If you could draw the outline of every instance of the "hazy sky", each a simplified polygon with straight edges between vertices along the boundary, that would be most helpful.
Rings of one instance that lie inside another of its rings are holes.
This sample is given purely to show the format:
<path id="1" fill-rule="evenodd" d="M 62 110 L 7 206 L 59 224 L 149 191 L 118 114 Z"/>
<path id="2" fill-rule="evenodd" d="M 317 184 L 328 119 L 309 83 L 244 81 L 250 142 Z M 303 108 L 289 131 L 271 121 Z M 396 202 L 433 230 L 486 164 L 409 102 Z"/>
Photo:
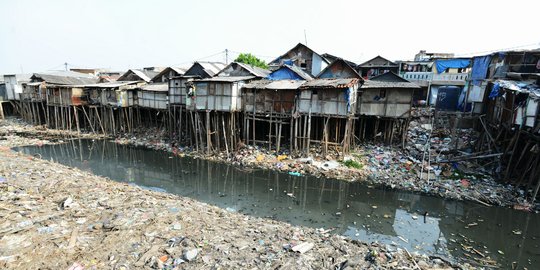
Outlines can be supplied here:
<path id="1" fill-rule="evenodd" d="M 223 50 L 229 49 L 231 59 L 239 52 L 250 52 L 268 61 L 290 49 L 299 42 L 304 42 L 304 29 L 307 34 L 307 45 L 321 54 L 327 52 L 357 62 L 365 61 L 379 54 L 392 60 L 411 59 L 420 50 L 466 54 L 529 45 L 521 48 L 540 47 L 540 1 L 477 1 L 473 0 L 423 1 L 386 0 L 360 1 L 303 1 L 283 0 L 261 1 L 249 0 L 207 1 L 102 1 L 52 0 L 48 1 L 0 0 L 0 73 L 29 73 L 62 68 L 65 61 L 72 67 L 98 67 L 119 70 L 149 66 L 186 65 L 194 60 L 225 61 Z"/>

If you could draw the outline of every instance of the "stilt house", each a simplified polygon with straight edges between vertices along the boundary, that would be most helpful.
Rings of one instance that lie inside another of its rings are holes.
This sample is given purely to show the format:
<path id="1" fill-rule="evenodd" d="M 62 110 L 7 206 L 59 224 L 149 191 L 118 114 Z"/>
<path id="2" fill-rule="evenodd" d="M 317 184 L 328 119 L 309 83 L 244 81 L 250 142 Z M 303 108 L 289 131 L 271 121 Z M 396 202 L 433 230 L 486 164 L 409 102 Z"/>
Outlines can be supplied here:
<path id="1" fill-rule="evenodd" d="M 329 63 L 326 59 L 302 43 L 298 43 L 297 45 L 285 53 L 269 63 L 270 70 L 274 70 L 280 68 L 284 64 L 291 66 L 295 66 L 299 67 L 310 75 L 315 76 L 319 74 Z"/>
<path id="2" fill-rule="evenodd" d="M 295 106 L 296 98 L 299 87 L 308 80 L 312 80 L 314 78 L 303 69 L 297 66 L 283 64 L 270 73 L 265 80 L 255 81 L 245 85 L 242 89 L 242 103 L 244 118 L 244 124 L 243 137 L 248 144 L 263 144 L 268 146 L 268 149 L 273 149 L 280 150 L 282 144 L 292 144 L 292 131 L 291 119 L 296 111 Z"/>
<path id="3" fill-rule="evenodd" d="M 358 135 L 357 136 L 360 140 L 369 139 L 381 139 L 387 143 L 391 143 L 396 139 L 401 137 L 401 142 L 404 146 L 415 91 L 420 90 L 420 86 L 412 83 L 392 72 L 387 72 L 367 80 L 361 87 L 362 93 L 359 97 L 357 112 L 359 118 L 357 128 Z"/>
<path id="4" fill-rule="evenodd" d="M 193 92 L 189 92 L 192 88 L 188 87 L 188 82 L 191 87 L 194 79 L 201 79 L 213 77 L 226 66 L 224 63 L 216 62 L 195 62 L 183 75 L 170 78 L 168 84 L 168 91 L 169 129 L 171 138 L 181 141 L 188 139 L 191 145 L 195 145 L 191 137 L 186 136 L 188 128 L 194 129 L 196 127 L 190 126 L 192 127 L 187 126 L 191 120 L 190 115 L 187 114 L 186 102 L 188 97 L 188 92 L 191 96 Z"/>
<path id="5" fill-rule="evenodd" d="M 357 93 L 359 88 L 363 81 L 359 74 L 345 60 L 339 59 L 331 64 L 318 75 L 316 79 L 304 83 L 300 88 L 299 98 L 297 102 L 299 116 L 295 120 L 297 127 L 301 131 L 299 135 L 295 137 L 295 147 L 298 145 L 305 153 L 309 152 L 310 144 L 314 142 L 319 143 L 327 150 L 329 145 L 337 146 L 342 151 L 347 152 L 351 146 L 353 123 L 355 117 Z M 329 128 L 329 126 L 336 127 L 335 130 Z"/>

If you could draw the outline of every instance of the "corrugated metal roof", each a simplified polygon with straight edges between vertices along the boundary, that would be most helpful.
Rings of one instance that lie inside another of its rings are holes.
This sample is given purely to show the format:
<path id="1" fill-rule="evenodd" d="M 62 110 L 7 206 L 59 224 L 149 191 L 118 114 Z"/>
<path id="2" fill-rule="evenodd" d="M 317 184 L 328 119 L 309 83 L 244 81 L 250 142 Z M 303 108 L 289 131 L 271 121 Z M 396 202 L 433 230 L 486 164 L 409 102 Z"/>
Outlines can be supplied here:
<path id="1" fill-rule="evenodd" d="M 78 72 L 73 71 L 58 70 L 54 71 L 39 72 L 40 74 L 44 74 L 60 76 L 74 77 L 81 78 L 96 78 L 96 76 L 91 74 Z"/>
<path id="2" fill-rule="evenodd" d="M 260 81 L 255 81 L 250 83 L 243 86 L 243 88 L 254 89 L 259 89 L 288 90 L 292 90 L 300 88 L 306 81 L 300 80 L 280 80 L 276 81 L 268 80 L 258 80 Z"/>
<path id="3" fill-rule="evenodd" d="M 6 74 L 1 77 L 4 82 L 5 80 L 4 76 L 15 76 L 16 79 L 18 83 L 27 82 L 29 82 L 30 81 L 33 74 Z"/>
<path id="4" fill-rule="evenodd" d="M 61 76 L 46 74 L 36 73 L 30 78 L 33 80 L 39 80 L 44 81 L 49 84 L 68 85 L 77 85 L 94 84 L 98 81 L 97 77 L 86 78 L 80 77 Z"/>
<path id="5" fill-rule="evenodd" d="M 205 79 L 195 80 L 195 82 L 231 82 L 244 81 L 253 79 L 258 78 L 255 76 L 219 76 L 215 77 L 207 78 Z"/>
<path id="6" fill-rule="evenodd" d="M 307 80 L 308 81 L 313 79 L 313 77 L 308 73 L 301 68 L 297 66 L 292 65 L 288 65 L 284 64 L 283 66 L 289 69 L 294 72 L 305 80 Z"/>
<path id="7" fill-rule="evenodd" d="M 358 67 L 362 68 L 379 67 L 398 67 L 398 64 L 387 59 L 379 55 L 365 62 L 358 65 Z"/>
<path id="8" fill-rule="evenodd" d="M 151 77 L 146 74 L 143 70 L 133 69 L 131 71 L 145 81 L 148 82 L 151 80 Z"/>
<path id="9" fill-rule="evenodd" d="M 340 58 L 338 58 L 322 70 L 317 76 L 319 78 L 328 71 L 329 71 L 333 74 L 332 70 L 334 70 L 334 66 L 335 67 L 341 64 L 342 65 L 344 69 L 348 69 L 353 75 L 356 78 L 358 78 L 363 81 L 363 80 L 360 74 L 351 66 L 349 64 L 347 61 Z"/>
<path id="10" fill-rule="evenodd" d="M 301 43 L 298 43 L 296 46 L 289 50 L 285 53 L 275 59 L 269 63 L 270 66 L 274 65 L 278 65 L 280 64 L 280 60 L 289 54 L 289 52 L 293 51 L 299 48 L 300 47 L 304 47 L 308 50 L 320 57 L 322 60 L 328 64 L 329 64 L 328 60 L 310 48 L 305 45 Z"/>
<path id="11" fill-rule="evenodd" d="M 359 79 L 355 78 L 334 78 L 330 79 L 316 79 L 309 81 L 304 84 L 303 84 L 301 88 L 305 89 L 306 88 L 347 88 L 359 83 Z"/>
<path id="12" fill-rule="evenodd" d="M 160 79 L 161 76 L 168 74 L 171 69 L 173 71 L 178 74 L 177 75 L 172 77 L 182 76 L 187 70 L 189 68 L 181 67 L 168 67 L 164 69 L 152 78 L 153 81 L 156 81 L 156 79 Z"/>
<path id="13" fill-rule="evenodd" d="M 130 69 L 127 71 L 118 78 L 117 81 L 121 81 L 126 79 L 127 76 L 131 73 L 132 73 L 138 76 L 142 80 L 146 82 L 150 82 L 152 78 L 153 78 L 160 72 L 150 70 L 138 69 Z"/>
<path id="14" fill-rule="evenodd" d="M 247 64 L 243 63 L 241 63 L 235 62 L 238 64 L 243 67 L 255 76 L 263 78 L 269 75 L 270 73 L 270 71 L 265 69 Z"/>
<path id="15" fill-rule="evenodd" d="M 141 87 L 140 89 L 144 91 L 152 91 L 163 92 L 167 92 L 168 90 L 168 83 L 154 83 L 150 84 L 147 84 Z"/>
<path id="16" fill-rule="evenodd" d="M 184 67 L 169 67 L 176 72 L 181 75 L 185 73 L 186 72 L 188 68 Z"/>
<path id="17" fill-rule="evenodd" d="M 343 59 L 343 58 L 327 53 L 325 53 L 321 55 L 330 63 L 331 63 L 339 59 L 341 59 L 345 61 L 348 65 L 352 67 L 356 67 L 357 65 L 357 64 L 351 61 Z"/>
<path id="18" fill-rule="evenodd" d="M 26 85 L 33 86 L 37 86 L 42 84 L 44 82 L 34 82 L 32 83 L 25 83 Z"/>
<path id="19" fill-rule="evenodd" d="M 199 63 L 210 76 L 214 76 L 226 66 L 224 63 L 218 62 L 196 62 Z"/>
<path id="20" fill-rule="evenodd" d="M 377 88 L 410 88 L 414 89 L 419 88 L 421 87 L 411 82 L 399 82 L 379 81 L 368 80 L 364 82 L 364 83 L 361 87 L 362 89 Z"/>
<path id="21" fill-rule="evenodd" d="M 139 82 L 135 81 L 116 81 L 114 82 L 107 82 L 103 83 L 93 84 L 83 85 L 86 87 L 105 88 L 112 88 L 121 87 L 121 86 L 137 84 Z"/>

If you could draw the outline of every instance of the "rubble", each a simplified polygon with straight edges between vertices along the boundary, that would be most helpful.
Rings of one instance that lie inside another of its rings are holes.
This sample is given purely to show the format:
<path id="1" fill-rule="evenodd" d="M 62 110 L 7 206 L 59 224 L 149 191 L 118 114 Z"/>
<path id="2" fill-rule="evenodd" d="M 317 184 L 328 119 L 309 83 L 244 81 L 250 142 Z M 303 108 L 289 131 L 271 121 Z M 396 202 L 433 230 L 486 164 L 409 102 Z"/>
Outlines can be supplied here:
<path id="1" fill-rule="evenodd" d="M 415 268 L 416 261 L 425 261 L 426 268 L 448 269 L 448 264 L 441 265 L 425 256 L 414 254 L 410 256 L 403 250 L 394 250 L 379 244 L 367 244 L 331 234 L 324 234 L 315 229 L 293 226 L 283 222 L 256 217 L 247 216 L 186 198 L 120 183 L 79 170 L 12 151 L 5 147 L 9 145 L 11 138 L 7 138 L 0 150 L 0 176 L 6 180 L 0 183 L 0 261 L 0 268 L 7 269 L 134 269 L 147 268 L 158 269 L 203 268 L 226 269 L 236 268 L 331 269 L 343 269 L 346 265 L 359 269 Z M 286 243 L 300 252 L 290 252 L 283 248 Z M 380 255 L 375 258 L 363 259 L 373 251 Z"/>

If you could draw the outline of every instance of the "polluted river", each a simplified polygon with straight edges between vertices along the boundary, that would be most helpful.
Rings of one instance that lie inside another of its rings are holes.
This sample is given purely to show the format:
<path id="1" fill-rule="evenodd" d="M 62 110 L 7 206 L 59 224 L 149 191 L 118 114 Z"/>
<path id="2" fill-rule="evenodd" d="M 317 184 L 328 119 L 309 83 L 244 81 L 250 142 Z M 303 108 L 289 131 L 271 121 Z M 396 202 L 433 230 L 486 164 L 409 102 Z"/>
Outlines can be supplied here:
<path id="1" fill-rule="evenodd" d="M 449 200 L 414 193 L 368 187 L 362 183 L 306 176 L 297 176 L 275 171 L 247 168 L 186 157 L 177 157 L 165 152 L 118 144 L 103 140 L 73 140 L 59 144 L 51 145 L 19 147 L 15 150 L 80 169 L 115 180 L 163 192 L 167 192 L 196 199 L 234 212 L 284 221 L 293 224 L 328 230 L 347 237 L 367 242 L 376 242 L 445 258 L 452 257 L 465 262 L 477 262 L 495 260 L 504 268 L 532 269 L 540 263 L 540 215 L 501 207 L 488 207 L 474 203 Z"/>

